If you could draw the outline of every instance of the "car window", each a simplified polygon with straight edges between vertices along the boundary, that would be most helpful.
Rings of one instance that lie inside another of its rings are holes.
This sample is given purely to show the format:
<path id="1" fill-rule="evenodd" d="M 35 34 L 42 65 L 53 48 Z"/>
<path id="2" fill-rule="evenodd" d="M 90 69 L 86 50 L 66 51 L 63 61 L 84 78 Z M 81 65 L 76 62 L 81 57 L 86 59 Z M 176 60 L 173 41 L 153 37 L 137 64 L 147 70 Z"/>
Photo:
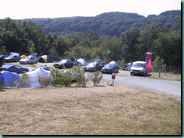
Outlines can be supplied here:
<path id="1" fill-rule="evenodd" d="M 145 67 L 145 64 L 141 63 L 134 63 L 133 66 L 136 67 Z"/>

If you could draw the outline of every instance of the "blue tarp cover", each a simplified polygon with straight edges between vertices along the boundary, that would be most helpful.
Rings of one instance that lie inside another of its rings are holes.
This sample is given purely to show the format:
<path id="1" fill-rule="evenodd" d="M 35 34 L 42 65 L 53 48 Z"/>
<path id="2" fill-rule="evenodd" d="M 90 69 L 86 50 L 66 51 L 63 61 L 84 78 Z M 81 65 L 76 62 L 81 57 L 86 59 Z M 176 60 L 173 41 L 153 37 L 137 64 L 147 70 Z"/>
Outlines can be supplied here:
<path id="1" fill-rule="evenodd" d="M 6 71 L 2 71 L 1 73 L 3 80 L 3 86 L 5 87 L 9 87 L 16 86 L 16 84 L 20 79 L 19 75 L 17 73 Z"/>
<path id="2" fill-rule="evenodd" d="M 0 72 L 0 86 L 3 86 L 3 76 Z"/>

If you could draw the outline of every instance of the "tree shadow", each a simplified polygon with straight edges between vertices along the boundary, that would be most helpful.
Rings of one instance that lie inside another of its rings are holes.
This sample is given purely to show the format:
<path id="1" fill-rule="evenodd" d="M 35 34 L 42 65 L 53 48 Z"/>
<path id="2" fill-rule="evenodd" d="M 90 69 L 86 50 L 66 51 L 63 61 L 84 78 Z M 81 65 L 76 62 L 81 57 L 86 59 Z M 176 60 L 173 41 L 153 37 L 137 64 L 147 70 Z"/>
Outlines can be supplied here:
<path id="1" fill-rule="evenodd" d="M 5 89 L 1 88 L 0 87 L 0 92 L 5 92 Z"/>

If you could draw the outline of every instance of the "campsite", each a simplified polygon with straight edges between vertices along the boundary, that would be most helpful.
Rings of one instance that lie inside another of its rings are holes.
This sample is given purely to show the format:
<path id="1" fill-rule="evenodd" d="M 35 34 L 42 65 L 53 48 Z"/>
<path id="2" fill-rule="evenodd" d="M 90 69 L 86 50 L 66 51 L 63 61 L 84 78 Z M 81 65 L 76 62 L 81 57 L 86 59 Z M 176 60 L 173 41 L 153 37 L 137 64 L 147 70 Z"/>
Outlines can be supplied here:
<path id="1" fill-rule="evenodd" d="M 150 88 L 146 87 L 137 83 L 138 87 L 135 85 L 137 81 L 136 79 L 145 81 L 144 85 L 148 85 L 149 79 L 153 87 L 153 80 L 158 81 L 148 76 L 138 76 L 132 77 L 128 71 L 124 71 L 120 68 L 114 87 L 110 86 L 111 80 L 111 74 L 102 74 L 102 77 L 98 85 L 94 85 L 93 78 L 94 71 L 90 72 L 84 72 L 91 75 L 85 75 L 88 77 L 86 86 L 80 85 L 75 85 L 62 83 L 62 85 L 55 85 L 47 81 L 43 81 L 44 79 L 48 80 L 51 78 L 51 74 L 48 69 L 53 68 L 55 63 L 49 63 L 25 64 L 23 65 L 18 62 L 14 62 L 12 63 L 4 63 L 4 65 L 9 64 L 28 68 L 29 70 L 20 74 L 7 71 L 0 71 L 5 76 L 4 83 L 5 87 L 0 90 L 1 102 L 0 106 L 1 110 L 0 115 L 0 132 L 3 134 L 16 134 L 20 135 L 25 134 L 45 134 L 49 135 L 56 134 L 60 135 L 67 134 L 115 134 L 124 134 L 129 135 L 138 134 L 142 135 L 149 134 L 180 134 L 180 115 L 181 110 L 179 105 L 180 103 L 180 91 L 182 90 L 173 89 L 174 87 L 167 82 L 164 87 L 164 82 L 162 82 L 163 88 L 159 87 L 162 92 L 158 92 L 154 87 Z M 63 75 L 71 75 L 71 67 L 57 70 L 63 70 Z M 23 74 L 27 74 L 31 78 L 26 82 Z M 15 84 L 17 79 L 23 79 L 23 83 Z M 65 78 L 62 82 L 70 82 L 71 81 Z M 169 90 L 163 91 L 166 87 L 170 88 L 171 94 Z M 65 73 L 70 70 L 69 74 Z M 72 70 L 75 71 L 80 72 L 79 70 Z M 74 73 L 72 76 L 78 75 Z M 133 86 L 132 83 L 135 79 Z M 80 67 L 82 68 L 82 63 Z M 120 79 L 125 79 L 124 81 Z"/>
<path id="2" fill-rule="evenodd" d="M 181 9 L 179 0 L 159 1 L 134 0 L 134 2 L 123 0 L 109 0 L 104 2 L 97 0 L 86 1 L 82 0 L 73 1 L 69 0 L 45 0 L 47 1 L 35 0 L 27 1 L 21 0 L 7 1 L 1 1 L 0 16 L 0 134 L 5 135 L 141 135 L 139 136 L 148 135 L 180 136 L 183 134 L 182 125 L 182 50 Z"/>

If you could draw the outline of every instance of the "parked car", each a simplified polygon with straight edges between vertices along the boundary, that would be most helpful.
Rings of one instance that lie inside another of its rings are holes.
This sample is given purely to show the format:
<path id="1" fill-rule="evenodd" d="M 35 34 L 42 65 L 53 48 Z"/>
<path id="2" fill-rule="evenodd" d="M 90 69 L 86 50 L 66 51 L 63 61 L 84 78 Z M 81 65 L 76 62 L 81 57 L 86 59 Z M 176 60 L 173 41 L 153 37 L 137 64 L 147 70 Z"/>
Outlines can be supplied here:
<path id="1" fill-rule="evenodd" d="M 130 70 L 132 63 L 128 63 L 123 66 L 123 70 L 130 71 Z"/>
<path id="2" fill-rule="evenodd" d="M 2 54 L 0 56 L 0 67 L 3 65 L 5 56 L 6 55 Z"/>
<path id="3" fill-rule="evenodd" d="M 6 57 L 5 56 L 4 54 L 0 54 L 0 60 L 2 60 Z"/>
<path id="4" fill-rule="evenodd" d="M 130 70 L 130 75 L 142 75 L 146 76 L 148 74 L 146 68 L 146 62 L 144 61 L 135 61 L 137 62 L 133 62 L 131 67 Z"/>
<path id="5" fill-rule="evenodd" d="M 104 66 L 106 64 L 103 60 L 99 59 L 95 60 L 95 62 L 97 62 L 96 66 L 97 70 L 101 70 Z"/>
<path id="6" fill-rule="evenodd" d="M 18 65 L 10 64 L 4 64 L 3 66 L 2 64 L 1 70 L 6 71 L 14 72 L 19 74 L 24 73 L 29 71 L 29 69 Z"/>
<path id="7" fill-rule="evenodd" d="M 64 68 L 72 68 L 74 64 L 73 61 L 72 61 L 69 59 L 64 59 L 58 62 L 53 65 L 55 68 L 63 69 Z"/>
<path id="8" fill-rule="evenodd" d="M 48 61 L 48 56 L 47 55 L 43 55 L 39 57 L 39 62 L 43 63 L 47 63 Z"/>
<path id="9" fill-rule="evenodd" d="M 78 59 L 77 60 L 77 64 L 81 66 L 84 66 L 88 63 L 84 60 L 86 59 L 80 58 Z"/>
<path id="10" fill-rule="evenodd" d="M 20 59 L 20 54 L 19 53 L 11 52 L 10 53 L 7 57 L 4 58 L 5 63 L 6 62 L 18 62 Z"/>
<path id="11" fill-rule="evenodd" d="M 112 62 L 111 60 L 111 62 L 107 64 L 103 67 L 101 71 L 102 71 L 102 73 L 112 74 L 114 71 L 114 73 L 118 73 L 119 71 L 119 67 L 117 63 L 116 62 Z"/>
<path id="12" fill-rule="evenodd" d="M 21 64 L 34 64 L 38 62 L 39 58 L 38 59 L 37 54 L 32 54 L 24 58 L 23 58 L 18 62 Z"/>
<path id="13" fill-rule="evenodd" d="M 84 65 L 84 70 L 87 71 L 92 72 L 97 71 L 96 64 L 97 66 L 97 62 L 92 62 L 88 63 L 85 67 Z"/>
<path id="14" fill-rule="evenodd" d="M 100 70 L 98 71 L 100 71 L 105 64 L 105 62 L 101 60 L 98 59 L 94 61 L 89 63 L 85 66 L 84 65 L 84 70 L 87 71 L 92 72 Z"/>
<path id="15" fill-rule="evenodd" d="M 60 57 L 56 55 L 52 54 L 48 54 L 47 57 L 47 62 L 56 62 L 60 61 Z"/>

